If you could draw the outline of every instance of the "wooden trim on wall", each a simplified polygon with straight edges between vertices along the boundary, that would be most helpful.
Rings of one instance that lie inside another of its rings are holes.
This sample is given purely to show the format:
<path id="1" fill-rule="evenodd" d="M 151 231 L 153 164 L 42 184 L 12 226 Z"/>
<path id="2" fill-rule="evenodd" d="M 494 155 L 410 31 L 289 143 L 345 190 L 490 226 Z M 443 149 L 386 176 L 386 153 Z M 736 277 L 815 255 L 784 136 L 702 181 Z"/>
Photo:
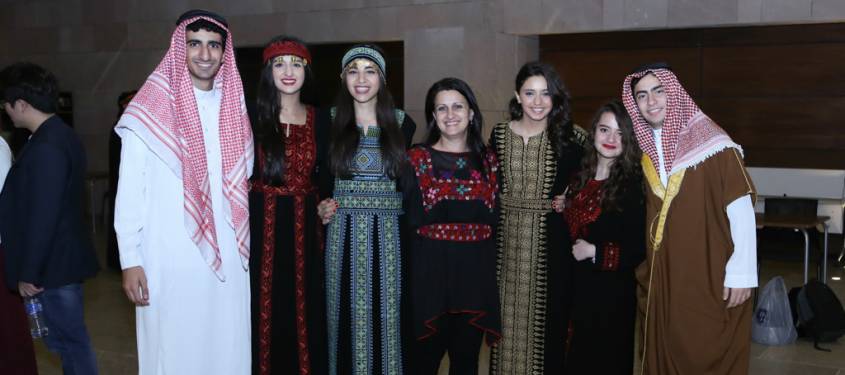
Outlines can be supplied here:
<path id="1" fill-rule="evenodd" d="M 748 166 L 804 168 L 845 169 L 845 23 L 733 27 L 546 35 L 540 36 L 540 58 L 554 65 L 563 78 L 572 96 L 573 117 L 578 124 L 587 127 L 596 108 L 605 101 L 621 96 L 623 78 L 637 66 L 648 62 L 665 61 L 670 64 L 686 89 L 702 109 L 744 147 Z"/>

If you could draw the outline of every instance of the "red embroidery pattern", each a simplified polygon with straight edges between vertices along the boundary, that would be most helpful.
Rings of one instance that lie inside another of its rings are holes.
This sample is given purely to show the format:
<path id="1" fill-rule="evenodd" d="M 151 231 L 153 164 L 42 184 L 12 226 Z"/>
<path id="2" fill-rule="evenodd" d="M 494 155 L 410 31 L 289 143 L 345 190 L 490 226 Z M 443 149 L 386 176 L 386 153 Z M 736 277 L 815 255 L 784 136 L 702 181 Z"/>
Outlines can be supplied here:
<path id="1" fill-rule="evenodd" d="M 447 310 L 425 321 L 424 324 L 429 331 L 415 339 L 418 341 L 423 341 L 437 334 L 439 330 L 434 322 L 445 314 L 469 314 L 474 316 L 469 319 L 469 324 L 474 327 L 485 333 L 486 340 L 488 345 L 491 346 L 495 345 L 501 338 L 501 332 L 482 326 L 477 322 L 487 315 L 488 311 L 478 310 Z"/>
<path id="2" fill-rule="evenodd" d="M 601 266 L 601 269 L 607 271 L 614 271 L 618 270 L 619 265 L 620 247 L 617 243 L 613 242 L 607 242 L 603 247 L 603 258 Z"/>
<path id="3" fill-rule="evenodd" d="M 273 263 L 274 253 L 273 245 L 275 241 L 275 223 L 276 197 L 269 194 L 264 195 L 264 235 L 262 247 L 259 312 L 259 370 L 262 375 L 269 374 L 270 368 L 269 360 L 270 356 L 272 303 L 271 303 Z"/>
<path id="4" fill-rule="evenodd" d="M 573 241 L 580 238 L 585 238 L 589 235 L 588 225 L 597 220 L 601 213 L 601 191 L 602 181 L 590 180 L 582 189 L 567 199 L 564 211 L 569 228 L 568 228 Z"/>
<path id="5" fill-rule="evenodd" d="M 311 173 L 316 161 L 316 147 L 313 129 L 314 109 L 309 107 L 306 124 L 302 126 L 292 126 L 289 136 L 285 137 L 285 186 L 269 186 L 258 180 L 253 183 L 253 190 L 264 193 L 264 220 L 261 267 L 259 313 L 259 370 L 262 375 L 270 373 L 270 358 L 271 338 L 273 261 L 275 249 L 275 230 L 276 204 L 278 196 L 294 196 L 294 230 L 295 300 L 297 340 L 299 363 L 299 375 L 310 375 L 310 360 L 307 335 L 306 313 L 305 266 L 305 199 L 307 195 L 316 194 L 316 189 L 311 182 Z M 259 157 L 260 164 L 264 162 L 263 153 Z"/>
<path id="6" fill-rule="evenodd" d="M 295 289 L 296 321 L 298 344 L 298 349 L 300 368 L 300 375 L 306 375 L 310 373 L 310 363 L 308 345 L 306 321 L 305 290 L 305 256 L 304 252 L 305 244 L 305 201 L 304 196 L 294 196 L 295 226 L 294 230 L 295 238 Z"/>
<path id="7" fill-rule="evenodd" d="M 490 238 L 492 231 L 491 226 L 484 224 L 450 223 L 445 223 L 441 224 L 434 224 L 422 226 L 417 229 L 417 234 L 427 238 L 438 240 L 445 240 L 461 242 L 473 242 L 482 241 Z"/>
<path id="8" fill-rule="evenodd" d="M 423 147 L 415 147 L 409 151 L 410 161 L 414 167 L 416 176 L 420 186 L 425 211 L 429 211 L 439 202 L 443 200 L 482 200 L 488 208 L 493 209 L 498 188 L 497 175 L 498 163 L 492 150 L 488 151 L 483 162 L 488 172 L 487 180 L 482 179 L 480 173 L 471 173 L 472 179 L 449 178 L 445 179 L 435 177 L 431 157 L 429 150 Z"/>

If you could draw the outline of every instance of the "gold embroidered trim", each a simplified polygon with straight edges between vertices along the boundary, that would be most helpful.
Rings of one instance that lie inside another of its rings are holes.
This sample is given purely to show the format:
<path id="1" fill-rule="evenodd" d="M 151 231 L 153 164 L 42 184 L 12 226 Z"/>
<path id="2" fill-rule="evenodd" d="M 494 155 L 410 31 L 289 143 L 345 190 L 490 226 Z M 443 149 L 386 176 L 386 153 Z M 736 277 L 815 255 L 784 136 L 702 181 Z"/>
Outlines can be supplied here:
<path id="1" fill-rule="evenodd" d="M 656 231 L 650 230 L 650 235 L 653 246 L 653 251 L 658 251 L 662 242 L 664 229 L 668 211 L 672 201 L 679 191 L 686 169 L 681 170 L 676 172 L 669 177 L 668 186 L 664 188 L 655 168 L 652 164 L 650 158 L 644 154 L 642 160 L 642 168 L 653 193 L 657 196 L 661 198 L 663 202 L 661 208 L 658 218 Z"/>
<path id="2" fill-rule="evenodd" d="M 551 212 L 552 208 L 552 200 L 548 199 L 536 199 L 512 197 L 501 195 L 500 200 L 502 209 L 529 212 L 544 213 Z"/>
<path id="3" fill-rule="evenodd" d="M 644 153 L 641 160 L 642 169 L 653 194 L 658 197 L 662 199 L 664 195 L 664 189 L 660 180 L 659 175 L 656 169 L 653 165 L 649 157 Z"/>
<path id="4" fill-rule="evenodd" d="M 756 193 L 753 185 L 748 177 L 747 172 L 743 163 L 739 156 L 738 152 L 736 150 L 732 150 L 735 157 L 737 161 L 745 179 L 748 190 L 747 194 L 752 195 L 752 206 L 756 201 Z"/>
<path id="5" fill-rule="evenodd" d="M 676 172 L 669 177 L 668 185 L 665 189 L 660 180 L 658 172 L 647 155 L 643 154 L 641 162 L 642 168 L 652 192 L 658 197 L 662 199 L 661 209 L 659 215 L 653 220 L 648 232 L 652 243 L 652 252 L 649 273 L 649 277 L 646 308 L 643 325 L 643 338 L 641 368 L 641 374 L 644 373 L 645 365 L 647 361 L 646 354 L 648 331 L 648 320 L 650 313 L 650 299 L 651 293 L 655 259 L 663 240 L 664 229 L 669 208 L 673 199 L 679 192 L 686 168 Z M 655 224 L 654 220 L 657 220 L 657 229 L 653 228 Z"/>

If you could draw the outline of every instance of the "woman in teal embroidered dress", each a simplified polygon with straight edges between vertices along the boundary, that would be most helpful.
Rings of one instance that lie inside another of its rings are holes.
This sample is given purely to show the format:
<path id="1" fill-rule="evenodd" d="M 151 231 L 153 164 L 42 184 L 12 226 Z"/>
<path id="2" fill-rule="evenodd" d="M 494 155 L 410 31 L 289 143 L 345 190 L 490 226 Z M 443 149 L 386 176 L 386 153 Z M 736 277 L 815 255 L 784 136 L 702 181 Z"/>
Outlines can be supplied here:
<path id="1" fill-rule="evenodd" d="M 406 167 L 405 150 L 409 145 L 415 129 L 413 121 L 401 111 L 395 108 L 385 80 L 386 64 L 381 50 L 369 45 L 359 45 L 351 48 L 343 57 L 341 77 L 343 84 L 332 112 L 333 119 L 327 169 L 333 177 L 325 180 L 321 189 L 331 197 L 318 204 L 318 213 L 328 228 L 326 242 L 326 284 L 328 327 L 329 375 L 350 374 L 360 375 L 381 374 L 398 375 L 402 373 L 402 356 L 400 328 L 400 310 L 402 274 L 399 223 L 403 199 L 395 181 Z"/>

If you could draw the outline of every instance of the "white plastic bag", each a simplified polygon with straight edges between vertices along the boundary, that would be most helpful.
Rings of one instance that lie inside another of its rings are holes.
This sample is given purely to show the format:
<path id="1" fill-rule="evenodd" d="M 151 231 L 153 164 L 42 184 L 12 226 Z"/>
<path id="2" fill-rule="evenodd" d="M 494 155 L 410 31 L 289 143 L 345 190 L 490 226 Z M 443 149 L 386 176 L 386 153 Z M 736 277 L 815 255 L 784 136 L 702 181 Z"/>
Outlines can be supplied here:
<path id="1" fill-rule="evenodd" d="M 754 310 L 752 326 L 752 340 L 757 343 L 767 345 L 784 345 L 793 343 L 797 338 L 797 332 L 794 325 L 789 304 L 788 293 L 783 277 L 777 276 L 770 280 L 763 289 L 757 305 Z"/>

